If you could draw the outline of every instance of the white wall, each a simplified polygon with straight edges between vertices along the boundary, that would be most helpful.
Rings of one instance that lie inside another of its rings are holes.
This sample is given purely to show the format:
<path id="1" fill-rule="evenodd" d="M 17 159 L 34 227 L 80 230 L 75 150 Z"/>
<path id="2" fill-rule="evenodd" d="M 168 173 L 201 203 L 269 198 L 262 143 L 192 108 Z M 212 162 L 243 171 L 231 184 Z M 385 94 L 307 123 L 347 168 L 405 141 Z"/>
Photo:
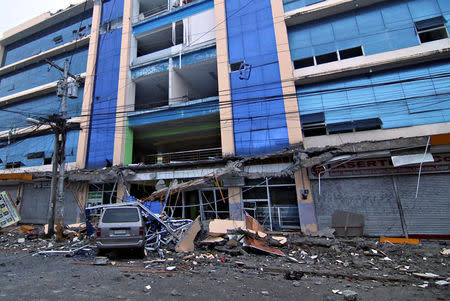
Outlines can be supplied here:
<path id="1" fill-rule="evenodd" d="M 212 9 L 207 11 L 191 16 L 183 20 L 185 30 L 184 43 L 189 46 L 205 42 L 210 40 L 215 39 L 215 19 L 214 10 Z"/>

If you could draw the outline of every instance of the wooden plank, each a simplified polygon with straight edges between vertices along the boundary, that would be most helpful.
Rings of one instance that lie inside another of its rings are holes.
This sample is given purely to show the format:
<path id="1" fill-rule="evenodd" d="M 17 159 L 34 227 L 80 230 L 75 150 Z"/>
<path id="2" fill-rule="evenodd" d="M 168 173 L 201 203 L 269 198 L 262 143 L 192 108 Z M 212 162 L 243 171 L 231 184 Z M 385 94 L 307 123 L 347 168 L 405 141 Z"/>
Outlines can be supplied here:
<path id="1" fill-rule="evenodd" d="M 420 242 L 420 240 L 419 239 L 407 238 L 402 238 L 384 237 L 380 237 L 380 242 L 383 243 L 403 244 L 405 243 L 412 244 L 419 244 Z"/>

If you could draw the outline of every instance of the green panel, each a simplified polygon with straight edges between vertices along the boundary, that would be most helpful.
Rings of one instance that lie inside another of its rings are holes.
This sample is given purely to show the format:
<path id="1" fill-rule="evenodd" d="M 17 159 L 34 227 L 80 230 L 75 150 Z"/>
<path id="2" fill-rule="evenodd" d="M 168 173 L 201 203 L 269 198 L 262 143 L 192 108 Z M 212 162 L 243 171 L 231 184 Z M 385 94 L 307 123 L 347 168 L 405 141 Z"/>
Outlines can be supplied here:
<path id="1" fill-rule="evenodd" d="M 128 124 L 128 120 L 127 119 L 126 127 L 125 147 L 124 162 L 124 166 L 125 166 L 132 163 L 133 149 L 133 144 L 134 136 L 133 131 L 129 128 Z"/>

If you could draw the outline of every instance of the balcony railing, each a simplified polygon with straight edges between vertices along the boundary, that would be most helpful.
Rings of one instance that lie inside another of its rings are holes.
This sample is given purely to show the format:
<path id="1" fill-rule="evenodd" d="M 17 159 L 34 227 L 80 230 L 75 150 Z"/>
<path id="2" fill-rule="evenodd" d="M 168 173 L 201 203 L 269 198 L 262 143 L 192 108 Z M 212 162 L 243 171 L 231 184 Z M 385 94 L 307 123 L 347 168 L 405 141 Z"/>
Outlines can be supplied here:
<path id="1" fill-rule="evenodd" d="M 222 148 L 210 148 L 206 149 L 192 150 L 188 151 L 176 152 L 157 154 L 147 155 L 145 164 L 169 163 L 188 162 L 206 160 L 211 160 L 218 159 L 222 158 Z"/>

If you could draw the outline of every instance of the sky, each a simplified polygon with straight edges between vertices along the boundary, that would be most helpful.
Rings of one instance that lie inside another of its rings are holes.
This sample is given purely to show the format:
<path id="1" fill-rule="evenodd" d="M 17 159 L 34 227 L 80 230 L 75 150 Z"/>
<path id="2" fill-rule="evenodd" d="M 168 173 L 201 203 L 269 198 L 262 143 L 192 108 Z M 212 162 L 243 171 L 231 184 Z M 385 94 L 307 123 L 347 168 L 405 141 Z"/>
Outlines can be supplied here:
<path id="1" fill-rule="evenodd" d="M 54 12 L 67 7 L 71 4 L 77 4 L 86 0 L 0 0 L 0 38 L 3 34 L 3 32 L 41 14 L 49 11 Z"/>

